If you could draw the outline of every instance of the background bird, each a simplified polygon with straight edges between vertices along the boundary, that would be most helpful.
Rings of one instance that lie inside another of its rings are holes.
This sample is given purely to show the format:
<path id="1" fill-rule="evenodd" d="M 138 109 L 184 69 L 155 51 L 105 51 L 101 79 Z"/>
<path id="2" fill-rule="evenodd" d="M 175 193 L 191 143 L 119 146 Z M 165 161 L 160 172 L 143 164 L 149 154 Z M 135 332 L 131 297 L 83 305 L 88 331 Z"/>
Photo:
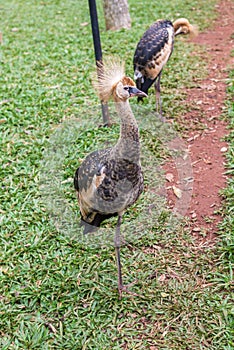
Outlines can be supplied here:
<path id="1" fill-rule="evenodd" d="M 162 111 L 160 95 L 160 80 L 163 68 L 172 54 L 174 43 L 174 37 L 180 34 L 185 34 L 196 35 L 197 31 L 195 27 L 190 24 L 188 20 L 184 18 L 180 18 L 173 23 L 168 20 L 158 20 L 145 32 L 137 45 L 135 52 L 133 61 L 134 69 L 134 77 L 137 87 L 146 93 L 152 84 L 155 83 L 156 97 L 156 107 L 157 113 L 160 105 L 160 116 L 162 116 Z M 142 100 L 140 96 L 137 101 Z"/>
<path id="2" fill-rule="evenodd" d="M 116 109 L 121 121 L 120 135 L 116 144 L 110 148 L 95 151 L 88 155 L 77 170 L 74 179 L 74 185 L 77 192 L 78 199 L 81 215 L 81 221 L 84 226 L 84 233 L 95 231 L 103 221 L 118 214 L 118 218 L 115 235 L 115 243 L 118 272 L 118 289 L 121 297 L 122 291 L 127 289 L 122 282 L 122 278 L 120 258 L 120 227 L 124 211 L 134 203 L 143 191 L 143 176 L 140 161 L 140 148 L 139 133 L 137 124 L 129 103 L 129 98 L 134 96 L 145 97 L 145 93 L 136 88 L 133 80 L 124 74 L 124 65 L 118 61 L 111 61 L 103 67 L 100 67 L 98 82 L 95 85 L 102 101 L 106 101 L 112 97 L 115 103 Z"/>

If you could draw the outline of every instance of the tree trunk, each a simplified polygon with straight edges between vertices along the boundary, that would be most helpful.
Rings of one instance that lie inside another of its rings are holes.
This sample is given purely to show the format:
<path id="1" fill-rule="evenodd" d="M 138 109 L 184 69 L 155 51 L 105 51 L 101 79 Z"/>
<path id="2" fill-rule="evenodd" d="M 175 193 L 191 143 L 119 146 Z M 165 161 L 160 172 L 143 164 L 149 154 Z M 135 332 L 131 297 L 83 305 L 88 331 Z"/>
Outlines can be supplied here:
<path id="1" fill-rule="evenodd" d="M 128 7 L 128 3 L 127 0 L 103 0 L 104 14 L 105 16 L 106 30 L 117 30 L 123 28 L 127 28 L 128 30 L 131 26 L 131 20 Z"/>

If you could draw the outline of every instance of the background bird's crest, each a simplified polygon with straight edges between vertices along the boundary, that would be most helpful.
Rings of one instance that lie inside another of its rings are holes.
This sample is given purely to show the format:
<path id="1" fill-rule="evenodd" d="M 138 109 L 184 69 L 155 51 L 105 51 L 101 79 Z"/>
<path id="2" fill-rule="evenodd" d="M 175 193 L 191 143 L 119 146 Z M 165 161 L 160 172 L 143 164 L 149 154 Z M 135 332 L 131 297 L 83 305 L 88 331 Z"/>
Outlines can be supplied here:
<path id="1" fill-rule="evenodd" d="M 175 30 L 175 31 L 180 27 L 186 27 L 188 31 L 187 34 L 189 34 L 190 37 L 194 37 L 198 35 L 198 27 L 195 25 L 190 24 L 190 22 L 185 18 L 180 18 L 173 22 L 173 26 Z"/>
<path id="2" fill-rule="evenodd" d="M 124 63 L 120 59 L 111 57 L 111 58 L 106 59 L 104 62 L 99 64 L 97 69 L 98 73 L 98 78 L 94 79 L 93 80 L 93 85 L 99 96 L 101 100 L 105 102 L 110 98 L 117 83 L 122 80 L 125 76 L 125 70 Z"/>

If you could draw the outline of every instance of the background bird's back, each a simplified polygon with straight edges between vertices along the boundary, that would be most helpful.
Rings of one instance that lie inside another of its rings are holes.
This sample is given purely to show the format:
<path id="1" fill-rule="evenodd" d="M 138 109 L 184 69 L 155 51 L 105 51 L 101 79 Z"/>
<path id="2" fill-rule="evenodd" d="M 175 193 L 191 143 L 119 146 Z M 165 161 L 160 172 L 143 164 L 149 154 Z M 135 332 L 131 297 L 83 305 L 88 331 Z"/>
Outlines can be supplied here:
<path id="1" fill-rule="evenodd" d="M 156 22 L 145 32 L 137 45 L 133 59 L 134 71 L 134 77 L 136 81 L 137 87 L 147 94 L 151 84 L 155 83 L 156 99 L 156 110 L 158 111 L 160 106 L 160 116 L 163 121 L 160 93 L 160 79 L 163 68 L 169 59 L 173 51 L 174 43 L 174 37 L 181 34 L 197 35 L 197 31 L 196 27 L 192 26 L 186 18 L 179 18 L 173 23 L 168 20 L 159 20 Z M 138 101 L 143 99 L 138 97 Z"/>
<path id="2" fill-rule="evenodd" d="M 138 88 L 147 93 L 148 89 L 154 82 L 171 55 L 173 49 L 174 37 L 174 30 L 172 22 L 167 20 L 159 20 L 152 25 L 144 34 L 138 44 L 135 52 L 133 61 L 134 65 L 134 76 Z"/>

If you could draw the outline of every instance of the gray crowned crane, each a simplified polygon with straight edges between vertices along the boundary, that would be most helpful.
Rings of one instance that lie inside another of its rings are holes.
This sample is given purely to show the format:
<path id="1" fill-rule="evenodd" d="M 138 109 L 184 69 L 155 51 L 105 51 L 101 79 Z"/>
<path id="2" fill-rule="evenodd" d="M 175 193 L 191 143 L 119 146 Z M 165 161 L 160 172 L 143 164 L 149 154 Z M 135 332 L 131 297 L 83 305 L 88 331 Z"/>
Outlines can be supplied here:
<path id="1" fill-rule="evenodd" d="M 138 198 L 143 190 L 143 176 L 140 161 L 140 146 L 138 126 L 129 103 L 129 98 L 136 96 L 139 97 L 146 97 L 147 95 L 136 87 L 134 81 L 130 78 L 125 76 L 123 63 L 113 60 L 99 68 L 99 78 L 95 85 L 102 101 L 107 101 L 111 98 L 113 98 L 117 112 L 121 122 L 119 139 L 113 147 L 95 151 L 88 155 L 76 171 L 74 179 L 74 186 L 77 192 L 78 201 L 81 215 L 81 222 L 84 227 L 84 234 L 95 231 L 103 221 L 111 217 L 118 216 L 114 239 L 116 254 L 118 273 L 118 287 L 120 298 L 123 291 L 128 291 L 126 286 L 123 286 L 120 257 L 120 228 L 123 214 Z"/>
<path id="2" fill-rule="evenodd" d="M 163 68 L 169 59 L 172 53 L 174 44 L 174 37 L 181 34 L 197 35 L 197 31 L 196 27 L 192 26 L 186 18 L 179 18 L 173 23 L 170 21 L 161 19 L 152 24 L 149 29 L 145 32 L 137 45 L 134 55 L 133 61 L 134 69 L 134 78 L 136 81 L 136 86 L 141 90 L 147 94 L 150 87 L 153 83 L 155 84 L 156 98 L 156 111 L 160 110 L 160 115 L 162 119 L 162 110 L 160 94 L 160 80 Z M 140 96 L 137 101 L 142 100 Z"/>

